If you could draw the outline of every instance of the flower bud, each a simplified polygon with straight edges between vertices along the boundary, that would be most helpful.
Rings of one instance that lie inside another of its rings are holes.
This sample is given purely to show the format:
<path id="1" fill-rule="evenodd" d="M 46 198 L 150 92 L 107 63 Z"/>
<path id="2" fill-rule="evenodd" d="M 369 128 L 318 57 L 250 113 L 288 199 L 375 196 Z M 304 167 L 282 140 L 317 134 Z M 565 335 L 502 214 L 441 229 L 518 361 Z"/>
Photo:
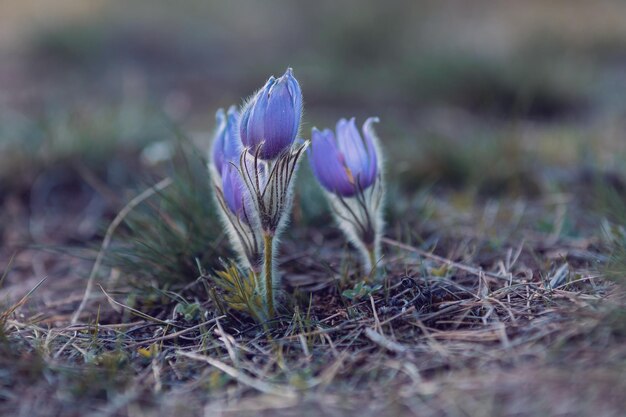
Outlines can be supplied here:
<path id="1" fill-rule="evenodd" d="M 229 162 L 225 162 L 221 170 L 222 184 L 222 190 L 225 202 L 229 210 L 242 220 L 248 223 L 245 207 L 246 203 L 244 199 L 245 186 L 242 180 L 240 173 L 236 167 Z"/>
<path id="2" fill-rule="evenodd" d="M 308 151 L 309 159 L 314 175 L 326 190 L 343 197 L 351 197 L 369 187 L 375 182 L 378 172 L 378 157 L 371 125 L 379 120 L 375 118 L 368 118 L 363 126 L 363 138 L 359 133 L 356 127 L 354 117 L 348 121 L 344 119 L 339 120 L 336 127 L 336 135 L 329 129 L 321 131 L 314 128 L 312 132 L 312 144 Z"/>
<path id="3" fill-rule="evenodd" d="M 302 95 L 298 82 L 293 76 L 291 68 L 288 68 L 284 75 L 277 79 L 270 77 L 264 87 L 256 93 L 243 109 L 239 128 L 242 144 L 250 148 L 253 154 L 257 152 L 260 158 L 266 160 L 274 159 L 292 145 L 298 133 L 302 111 Z"/>
<path id="4" fill-rule="evenodd" d="M 223 109 L 219 109 L 216 114 L 217 128 L 212 148 L 212 161 L 218 173 L 221 173 L 224 166 L 228 163 L 237 160 L 241 152 L 241 145 L 237 130 L 237 124 L 239 116 L 238 112 L 235 106 L 231 106 L 226 115 Z"/>

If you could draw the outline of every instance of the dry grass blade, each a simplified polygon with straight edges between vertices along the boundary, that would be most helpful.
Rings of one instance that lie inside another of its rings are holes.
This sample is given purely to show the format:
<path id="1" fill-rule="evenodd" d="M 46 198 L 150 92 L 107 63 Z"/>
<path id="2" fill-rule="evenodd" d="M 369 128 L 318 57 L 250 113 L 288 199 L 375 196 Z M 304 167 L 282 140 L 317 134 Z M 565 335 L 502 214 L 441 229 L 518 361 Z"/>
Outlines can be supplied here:
<path id="1" fill-rule="evenodd" d="M 81 314 L 84 309 L 92 291 L 94 280 L 99 270 L 105 254 L 110 244 L 115 231 L 130 212 L 138 205 L 156 193 L 166 188 L 173 183 L 172 179 L 168 177 L 162 180 L 152 187 L 144 191 L 135 197 L 121 210 L 108 227 L 104 238 L 96 259 L 89 275 L 84 295 L 79 306 L 72 316 L 71 324 L 76 324 Z"/>
<path id="2" fill-rule="evenodd" d="M 0 278 L 0 288 L 2 288 L 2 286 L 11 269 L 15 257 L 15 253 L 13 253 L 7 264 L 3 273 L 1 277 Z"/>
<path id="3" fill-rule="evenodd" d="M 420 249 L 394 240 L 389 238 L 384 237 L 380 240 L 387 244 L 407 251 L 412 252 L 431 259 L 446 265 L 452 267 L 477 275 L 483 274 L 490 277 L 503 280 L 509 280 L 511 277 L 495 273 L 484 271 L 478 268 L 473 267 L 460 263 L 451 260 L 428 252 Z"/>
<path id="4" fill-rule="evenodd" d="M 290 386 L 274 384 L 268 383 L 250 376 L 237 369 L 218 360 L 204 355 L 200 355 L 196 353 L 189 353 L 180 350 L 176 352 L 178 355 L 186 357 L 190 359 L 207 363 L 225 373 L 235 379 L 242 384 L 261 392 L 287 398 L 297 398 L 297 392 Z"/>
<path id="5" fill-rule="evenodd" d="M 218 320 L 226 316 L 220 316 L 191 327 L 172 333 L 167 335 L 140 341 L 130 344 L 129 347 L 135 347 L 145 345 L 149 345 L 157 342 L 161 342 L 174 339 L 178 337 L 186 334 L 190 332 L 201 328 L 210 324 L 218 322 Z"/>
<path id="6" fill-rule="evenodd" d="M 0 326 L 3 326 L 6 322 L 11 314 L 12 314 L 20 307 L 25 304 L 28 299 L 47 279 L 47 277 L 45 277 L 37 283 L 33 288 L 16 303 L 11 306 L 6 310 L 0 314 Z"/>
<path id="7" fill-rule="evenodd" d="M 99 285 L 100 288 L 109 302 L 113 304 L 129 311 L 141 318 L 163 325 L 168 326 L 174 326 L 174 324 L 158 319 L 140 311 L 129 306 L 123 304 L 119 302 L 113 298 L 105 291 L 103 287 Z"/>
<path id="8" fill-rule="evenodd" d="M 365 334 L 371 341 L 384 348 L 392 352 L 402 354 L 407 352 L 407 348 L 404 346 L 388 338 L 371 328 L 365 328 Z"/>

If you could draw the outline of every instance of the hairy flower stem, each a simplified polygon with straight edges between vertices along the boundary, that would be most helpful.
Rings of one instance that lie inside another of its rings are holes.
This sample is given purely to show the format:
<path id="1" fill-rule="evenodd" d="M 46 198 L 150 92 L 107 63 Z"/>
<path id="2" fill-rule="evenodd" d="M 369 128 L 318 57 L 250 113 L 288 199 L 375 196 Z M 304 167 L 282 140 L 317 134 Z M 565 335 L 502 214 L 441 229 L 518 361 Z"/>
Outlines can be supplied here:
<path id="1" fill-rule="evenodd" d="M 372 269 L 376 268 L 376 259 L 375 252 L 373 248 L 369 248 L 368 251 L 368 255 L 370 266 L 371 270 Z"/>
<path id="2" fill-rule="evenodd" d="M 274 315 L 273 282 L 272 283 L 273 265 L 273 235 L 266 233 L 264 235 L 264 268 L 265 290 L 268 319 L 272 319 Z"/>
<path id="3" fill-rule="evenodd" d="M 369 277 L 375 282 L 378 282 L 380 279 L 380 272 L 378 267 L 377 262 L 379 258 L 378 253 L 375 246 L 371 246 L 367 245 L 366 248 L 367 255 L 364 260 L 364 265 L 370 269 L 363 272 L 369 273 Z"/>

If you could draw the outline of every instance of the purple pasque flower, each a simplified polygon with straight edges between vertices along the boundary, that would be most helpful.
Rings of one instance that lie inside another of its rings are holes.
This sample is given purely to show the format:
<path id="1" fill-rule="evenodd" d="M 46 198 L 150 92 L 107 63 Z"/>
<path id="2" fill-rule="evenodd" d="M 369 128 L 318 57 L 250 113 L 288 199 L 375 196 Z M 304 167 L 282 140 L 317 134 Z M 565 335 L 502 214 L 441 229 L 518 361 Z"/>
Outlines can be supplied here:
<path id="1" fill-rule="evenodd" d="M 238 135 L 237 126 L 239 114 L 235 106 L 231 106 L 228 110 L 227 115 L 221 107 L 216 114 L 217 128 L 213 142 L 212 149 L 212 161 L 218 173 L 221 173 L 224 166 L 230 162 L 237 160 L 241 153 L 241 143 Z"/>
<path id="2" fill-rule="evenodd" d="M 302 95 L 300 87 L 297 81 L 293 76 L 292 69 L 288 68 L 284 74 L 279 78 L 270 77 L 263 88 L 257 92 L 243 108 L 239 128 L 241 140 L 244 146 L 251 148 L 253 155 L 258 150 L 260 158 L 266 160 L 274 159 L 293 144 L 298 132 L 302 113 Z"/>
<path id="3" fill-rule="evenodd" d="M 342 197 L 351 197 L 371 186 L 376 180 L 378 173 L 378 158 L 372 124 L 378 122 L 378 118 L 369 117 L 363 125 L 363 136 L 358 132 L 354 117 L 348 121 L 344 119 L 340 119 L 336 127 L 336 135 L 329 128 L 321 131 L 314 128 L 312 132 L 312 144 L 308 151 L 309 159 L 314 175 L 325 189 Z"/>
<path id="4" fill-rule="evenodd" d="M 244 197 L 246 189 L 239 171 L 236 166 L 229 162 L 226 162 L 223 166 L 221 171 L 222 183 L 222 191 L 224 200 L 229 210 L 239 218 L 249 224 L 246 208 L 246 202 Z"/>

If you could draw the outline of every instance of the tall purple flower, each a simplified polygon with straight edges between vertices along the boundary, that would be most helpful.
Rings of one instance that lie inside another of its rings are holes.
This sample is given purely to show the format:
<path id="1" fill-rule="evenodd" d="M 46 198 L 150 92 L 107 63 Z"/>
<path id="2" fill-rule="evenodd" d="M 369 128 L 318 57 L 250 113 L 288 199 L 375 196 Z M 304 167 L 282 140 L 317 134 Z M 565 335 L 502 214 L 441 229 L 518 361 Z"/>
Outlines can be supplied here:
<path id="1" fill-rule="evenodd" d="M 275 289 L 280 281 L 274 262 L 279 235 L 287 222 L 292 202 L 292 188 L 299 161 L 309 142 L 305 142 L 294 145 L 299 129 L 302 112 L 302 94 L 298 83 L 289 69 L 279 78 L 270 77 L 265 86 L 254 94 L 241 110 L 240 117 L 232 107 L 227 116 L 221 110 L 216 116 L 219 124 L 211 156 L 210 169 L 216 190 L 215 197 L 219 207 L 218 211 L 228 233 L 231 243 L 239 255 L 239 264 L 250 270 L 255 281 L 254 290 L 261 298 L 265 314 L 269 319 L 274 316 Z"/>
<path id="2" fill-rule="evenodd" d="M 237 126 L 239 114 L 235 106 L 231 106 L 228 110 L 227 115 L 221 107 L 216 114 L 216 120 L 218 124 L 212 148 L 212 161 L 218 173 L 221 173 L 225 163 L 238 160 L 241 152 L 241 142 L 238 135 Z"/>
<path id="3" fill-rule="evenodd" d="M 354 117 L 348 121 L 344 119 L 339 120 L 336 127 L 336 136 L 329 128 L 321 131 L 314 128 L 312 132 L 312 143 L 309 149 L 309 160 L 314 174 L 322 186 L 327 190 L 342 197 L 351 197 L 371 186 L 375 181 L 378 174 L 378 158 L 373 131 L 371 125 L 379 120 L 375 118 L 368 118 L 363 126 L 363 138 L 359 133 L 356 127 Z"/>
<path id="4" fill-rule="evenodd" d="M 293 76 L 292 69 L 288 68 L 282 77 L 277 79 L 270 77 L 263 88 L 257 92 L 242 110 L 240 125 L 240 134 L 243 145 L 252 149 L 253 154 L 258 150 L 260 158 L 266 160 L 274 159 L 291 146 L 298 133 L 302 112 L 302 95 L 300 87 L 297 81 Z"/>

